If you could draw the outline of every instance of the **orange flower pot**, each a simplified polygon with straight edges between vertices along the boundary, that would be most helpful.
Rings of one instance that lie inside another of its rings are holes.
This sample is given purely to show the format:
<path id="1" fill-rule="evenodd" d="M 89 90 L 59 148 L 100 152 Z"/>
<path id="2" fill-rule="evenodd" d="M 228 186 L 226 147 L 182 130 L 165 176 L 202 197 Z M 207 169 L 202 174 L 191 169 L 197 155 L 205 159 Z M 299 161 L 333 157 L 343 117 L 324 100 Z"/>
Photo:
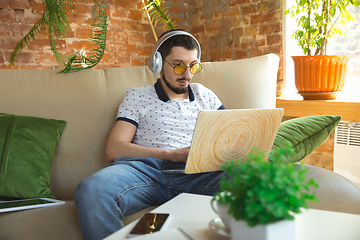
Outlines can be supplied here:
<path id="1" fill-rule="evenodd" d="M 302 95 L 305 100 L 326 100 L 335 99 L 344 86 L 345 82 L 345 78 L 348 60 L 352 56 L 342 55 L 331 56 L 327 55 L 321 55 L 319 56 L 292 56 L 294 62 L 295 72 L 295 85 L 300 95 Z"/>

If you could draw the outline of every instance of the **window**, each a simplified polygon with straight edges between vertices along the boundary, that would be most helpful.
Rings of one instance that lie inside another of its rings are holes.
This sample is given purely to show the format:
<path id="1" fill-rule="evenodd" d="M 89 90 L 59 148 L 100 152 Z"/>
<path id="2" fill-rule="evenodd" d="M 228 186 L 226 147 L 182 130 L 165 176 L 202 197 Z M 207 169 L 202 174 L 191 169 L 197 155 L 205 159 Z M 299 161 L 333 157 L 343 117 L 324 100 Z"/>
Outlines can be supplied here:
<path id="1" fill-rule="evenodd" d="M 349 33 L 345 36 L 333 36 L 329 41 L 327 52 L 328 55 L 353 55 L 349 62 L 348 67 L 345 86 L 339 96 L 360 96 L 360 68 L 356 66 L 360 66 L 360 7 L 356 7 L 350 6 L 349 10 L 352 14 L 354 21 L 347 22 L 346 25 Z M 296 42 L 292 37 L 293 32 L 299 27 L 296 24 L 296 17 L 293 18 L 288 15 L 283 17 L 284 41 L 284 63 L 285 89 L 283 95 L 287 96 L 296 94 L 297 92 L 294 82 L 294 71 L 293 62 L 291 56 L 298 55 L 304 55 L 302 50 L 299 45 L 298 47 Z M 295 0 L 286 0 L 284 6 L 284 10 L 294 5 Z"/>

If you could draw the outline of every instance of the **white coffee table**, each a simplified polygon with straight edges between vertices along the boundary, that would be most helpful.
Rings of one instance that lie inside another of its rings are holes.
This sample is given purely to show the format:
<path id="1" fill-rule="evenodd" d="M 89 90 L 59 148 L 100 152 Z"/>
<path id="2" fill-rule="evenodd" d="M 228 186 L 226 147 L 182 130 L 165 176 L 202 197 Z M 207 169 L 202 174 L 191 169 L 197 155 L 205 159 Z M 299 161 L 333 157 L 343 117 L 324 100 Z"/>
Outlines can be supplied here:
<path id="1" fill-rule="evenodd" d="M 194 239 L 199 240 L 228 240 L 231 238 L 220 235 L 209 228 L 209 222 L 218 216 L 214 213 L 210 205 L 212 197 L 192 194 L 180 194 L 180 195 L 155 209 L 151 212 L 160 213 L 170 213 L 171 217 L 170 221 L 163 230 L 179 227 Z M 300 214 L 296 215 L 296 240 L 337 240 L 341 239 L 352 240 L 360 240 L 360 215 L 341 213 L 319 210 L 309 209 Z M 106 238 L 106 240 L 114 240 L 127 239 L 127 235 L 137 222 L 137 220 Z"/>

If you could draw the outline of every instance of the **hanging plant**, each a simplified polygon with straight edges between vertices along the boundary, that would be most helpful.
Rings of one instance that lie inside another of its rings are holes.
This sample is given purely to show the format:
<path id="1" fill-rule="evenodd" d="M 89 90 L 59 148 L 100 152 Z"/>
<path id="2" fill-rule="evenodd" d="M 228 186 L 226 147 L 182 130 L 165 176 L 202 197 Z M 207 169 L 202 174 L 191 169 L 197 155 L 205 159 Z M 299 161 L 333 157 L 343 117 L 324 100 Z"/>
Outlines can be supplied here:
<path id="1" fill-rule="evenodd" d="M 60 54 L 56 47 L 55 41 L 60 37 L 66 37 L 66 32 L 70 29 L 70 25 L 66 17 L 67 12 L 73 10 L 77 5 L 75 1 L 51 0 L 45 0 L 46 9 L 39 20 L 38 20 L 30 30 L 16 45 L 12 52 L 11 52 L 9 64 L 12 68 L 14 66 L 15 58 L 18 52 L 23 50 L 25 44 L 28 48 L 28 44 L 31 40 L 35 40 L 38 34 L 42 31 L 48 29 L 48 34 L 51 47 L 55 55 L 58 63 L 59 62 L 62 66 L 64 62 L 64 57 Z"/>
<path id="2" fill-rule="evenodd" d="M 95 6 L 96 7 L 94 17 L 89 25 L 92 27 L 92 35 L 88 38 L 92 43 L 93 49 L 87 53 L 85 47 L 71 55 L 66 56 L 60 53 L 57 48 L 55 42 L 58 38 L 67 38 L 67 33 L 71 28 L 66 15 L 77 7 L 77 0 L 45 0 L 46 9 L 40 18 L 29 31 L 16 45 L 11 53 L 9 63 L 10 67 L 13 67 L 15 62 L 15 58 L 18 52 L 23 50 L 26 44 L 28 48 L 29 41 L 37 39 L 36 38 L 41 31 L 46 31 L 47 29 L 51 48 L 57 61 L 63 69 L 60 73 L 69 73 L 91 68 L 97 65 L 101 60 L 105 52 L 107 33 L 107 15 L 106 10 L 102 5 L 104 0 L 99 1 L 94 0 Z M 168 7 L 164 8 L 161 7 L 161 0 L 150 0 L 146 1 L 142 0 L 143 4 L 142 8 L 146 13 L 156 41 L 157 41 L 157 37 L 154 28 L 160 20 L 164 25 L 166 30 L 174 29 L 176 24 L 167 14 Z"/>
<path id="3" fill-rule="evenodd" d="M 98 63 L 99 63 L 105 51 L 107 30 L 107 19 L 106 10 L 102 5 L 103 1 L 100 3 L 96 0 L 94 2 L 96 6 L 94 22 L 89 24 L 93 29 L 93 33 L 90 39 L 95 47 L 90 53 L 89 57 L 86 56 L 84 48 L 73 55 L 65 56 L 59 52 L 56 46 L 55 41 L 62 37 L 67 38 L 67 32 L 71 29 L 66 15 L 72 10 L 76 8 L 77 4 L 76 0 L 45 0 L 46 9 L 43 13 L 41 17 L 30 30 L 16 45 L 11 54 L 9 63 L 10 67 L 14 67 L 15 58 L 18 52 L 23 50 L 24 46 L 28 46 L 28 44 L 31 40 L 35 40 L 37 36 L 41 31 L 48 30 L 48 34 L 51 48 L 59 65 L 66 68 L 60 72 L 67 73 L 94 67 Z"/>
<path id="4" fill-rule="evenodd" d="M 92 36 L 88 39 L 92 41 L 92 45 L 96 47 L 89 52 L 89 56 L 86 55 L 86 51 L 85 47 L 75 53 L 75 54 L 68 57 L 68 62 L 65 66 L 65 69 L 62 70 L 61 73 L 67 73 L 80 71 L 80 70 L 92 68 L 100 62 L 104 54 L 106 46 L 107 30 L 107 18 L 106 9 L 100 4 L 95 0 L 96 6 L 94 23 L 90 23 L 93 30 Z"/>

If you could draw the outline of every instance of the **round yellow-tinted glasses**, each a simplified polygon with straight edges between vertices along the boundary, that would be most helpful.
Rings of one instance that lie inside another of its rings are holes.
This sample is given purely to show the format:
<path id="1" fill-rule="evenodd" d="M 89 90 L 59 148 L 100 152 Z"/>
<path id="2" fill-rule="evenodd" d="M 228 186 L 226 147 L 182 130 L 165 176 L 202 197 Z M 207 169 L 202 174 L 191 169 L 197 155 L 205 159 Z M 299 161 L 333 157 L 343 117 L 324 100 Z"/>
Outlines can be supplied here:
<path id="1" fill-rule="evenodd" d="M 193 64 L 188 67 L 187 65 L 182 62 L 177 64 L 174 66 L 170 63 L 164 58 L 163 58 L 165 61 L 166 62 L 174 69 L 174 73 L 178 75 L 185 73 L 186 69 L 189 68 L 191 74 L 195 74 L 199 73 L 202 69 L 202 65 L 198 62 Z"/>

